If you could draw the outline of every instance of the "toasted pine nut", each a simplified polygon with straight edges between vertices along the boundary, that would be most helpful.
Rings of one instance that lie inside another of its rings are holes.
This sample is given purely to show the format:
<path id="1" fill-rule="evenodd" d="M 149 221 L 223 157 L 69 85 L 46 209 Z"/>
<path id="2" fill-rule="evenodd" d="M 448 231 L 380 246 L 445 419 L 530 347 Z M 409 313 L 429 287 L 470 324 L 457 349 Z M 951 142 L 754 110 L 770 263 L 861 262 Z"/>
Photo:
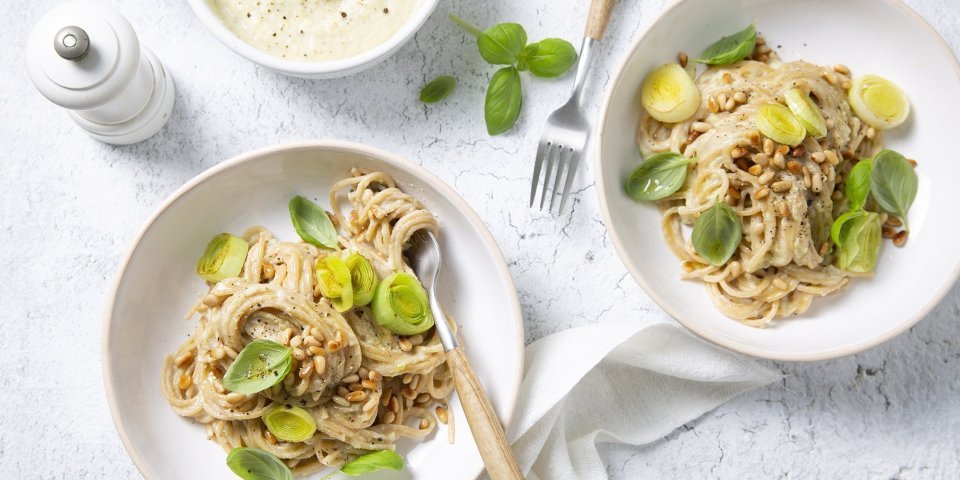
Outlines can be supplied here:
<path id="1" fill-rule="evenodd" d="M 341 382 L 347 384 L 349 384 L 359 382 L 360 378 L 358 374 L 352 374 L 342 378 Z"/>
<path id="2" fill-rule="evenodd" d="M 772 139 L 766 137 L 763 142 L 763 153 L 769 157 L 773 155 L 775 150 L 775 145 Z"/>
<path id="3" fill-rule="evenodd" d="M 377 406 L 378 402 L 376 397 L 372 397 L 367 400 L 367 402 L 363 405 L 362 409 L 364 412 L 368 412 L 373 410 Z"/>
<path id="4" fill-rule="evenodd" d="M 733 260 L 727 264 L 727 268 L 731 278 L 737 277 L 742 271 L 742 266 L 739 261 Z"/>
<path id="5" fill-rule="evenodd" d="M 818 252 L 821 257 L 825 256 L 829 250 L 830 245 L 830 241 L 825 241 L 820 247 Z"/>
<path id="6" fill-rule="evenodd" d="M 787 155 L 790 151 L 790 147 L 786 145 L 781 145 L 777 147 L 776 152 L 783 156 Z"/>
<path id="7" fill-rule="evenodd" d="M 915 168 L 918 166 L 918 162 L 916 160 L 912 159 L 908 159 L 908 163 L 913 167 Z"/>
<path id="8" fill-rule="evenodd" d="M 262 267 L 262 271 L 263 277 L 268 280 L 272 280 L 275 276 L 275 267 L 271 263 L 267 262 L 263 262 Z"/>
<path id="9" fill-rule="evenodd" d="M 316 356 L 320 356 L 324 355 L 325 352 L 322 347 L 315 346 L 311 346 L 307 349 L 312 355 Z"/>
<path id="10" fill-rule="evenodd" d="M 333 396 L 332 399 L 337 404 L 345 407 L 350 406 L 350 402 L 347 401 L 347 400 L 340 396 Z"/>
<path id="11" fill-rule="evenodd" d="M 421 404 L 429 402 L 433 397 L 428 393 L 422 393 L 416 397 L 416 403 Z"/>
<path id="12" fill-rule="evenodd" d="M 779 181 L 775 182 L 771 185 L 771 188 L 774 192 L 781 193 L 785 192 L 791 189 L 792 185 L 791 181 L 784 180 Z"/>
<path id="13" fill-rule="evenodd" d="M 301 361 L 305 359 L 307 355 L 302 349 L 298 348 L 294 348 L 293 351 L 293 355 L 296 359 Z"/>
<path id="14" fill-rule="evenodd" d="M 220 360 L 223 359 L 226 354 L 225 350 L 221 347 L 217 347 L 210 351 L 210 353 L 211 357 L 216 360 Z"/>
<path id="15" fill-rule="evenodd" d="M 679 65 L 683 68 L 687 66 L 689 59 L 687 54 L 683 52 L 680 52 L 677 57 Z"/>
<path id="16" fill-rule="evenodd" d="M 882 228 L 882 237 L 885 238 L 889 239 L 893 239 L 897 234 L 898 233 L 896 229 L 890 226 L 884 225 Z"/>
<path id="17" fill-rule="evenodd" d="M 732 111 L 734 110 L 736 106 L 736 102 L 733 98 L 729 98 L 724 105 L 724 109 L 728 111 Z"/>
<path id="18" fill-rule="evenodd" d="M 715 113 L 719 112 L 720 108 L 720 106 L 717 101 L 716 97 L 710 96 L 707 101 L 708 109 L 711 113 Z"/>
<path id="19" fill-rule="evenodd" d="M 417 394 L 412 388 L 405 388 L 401 390 L 401 394 L 406 398 L 408 399 L 412 399 L 416 398 Z"/>
<path id="20" fill-rule="evenodd" d="M 390 424 L 394 422 L 396 418 L 396 416 L 394 412 L 390 411 L 385 411 L 387 412 L 384 412 L 381 418 L 383 423 Z"/>
<path id="21" fill-rule="evenodd" d="M 328 352 L 333 353 L 337 352 L 338 351 L 342 348 L 342 346 L 339 342 L 335 341 L 329 341 L 327 344 L 326 348 Z"/>
<path id="22" fill-rule="evenodd" d="M 883 224 L 888 225 L 894 227 L 898 227 L 902 226 L 902 222 L 898 217 L 894 216 L 889 216 Z"/>
<path id="23" fill-rule="evenodd" d="M 175 365 L 179 367 L 183 366 L 189 362 L 194 358 L 194 350 L 190 350 L 185 352 L 179 356 L 175 359 Z"/>
<path id="24" fill-rule="evenodd" d="M 267 431 L 265 433 L 265 437 L 270 444 L 275 446 L 278 442 L 278 441 L 274 435 L 271 432 Z"/>
<path id="25" fill-rule="evenodd" d="M 720 93 L 718 97 L 717 98 L 718 105 L 722 108 L 727 102 L 727 95 L 724 93 Z"/>
<path id="26" fill-rule="evenodd" d="M 408 352 L 412 350 L 413 346 L 410 341 L 405 338 L 401 337 L 398 341 L 399 346 L 400 350 L 404 352 Z"/>
<path id="27" fill-rule="evenodd" d="M 754 198 L 759 200 L 769 195 L 769 189 L 766 187 L 760 187 L 762 188 L 758 189 L 754 195 Z"/>
<path id="28" fill-rule="evenodd" d="M 368 376 L 369 379 L 373 381 L 378 381 L 382 379 L 382 375 L 376 371 L 370 370 Z"/>
<path id="29" fill-rule="evenodd" d="M 312 346 L 320 346 L 322 345 L 320 341 L 316 338 L 311 335 L 309 335 L 304 338 L 303 343 L 305 345 L 309 347 Z"/>
<path id="30" fill-rule="evenodd" d="M 798 161 L 792 160 L 788 162 L 787 161 L 787 166 L 788 170 L 794 173 L 800 173 L 801 171 L 801 166 Z"/>
<path id="31" fill-rule="evenodd" d="M 774 175 L 773 171 L 767 170 L 759 176 L 758 181 L 763 184 L 767 184 L 773 179 Z"/>
<path id="32" fill-rule="evenodd" d="M 822 152 L 815 152 L 811 154 L 811 159 L 815 162 L 819 164 L 823 163 L 825 160 L 825 154 Z"/>
<path id="33" fill-rule="evenodd" d="M 898 247 L 903 247 L 907 241 L 908 236 L 908 232 L 905 230 L 899 232 L 893 239 L 893 244 Z"/>
<path id="34" fill-rule="evenodd" d="M 841 64 L 836 64 L 833 66 L 833 70 L 838 73 L 845 75 L 849 75 L 851 72 L 849 68 L 845 65 Z"/>
<path id="35" fill-rule="evenodd" d="M 202 301 L 203 305 L 204 305 L 210 308 L 217 306 L 221 303 L 221 299 L 219 296 L 209 293 L 203 297 Z"/>
<path id="36" fill-rule="evenodd" d="M 408 373 L 404 374 L 401 380 L 404 385 L 409 384 L 412 380 L 414 376 L 412 373 Z"/>
<path id="37" fill-rule="evenodd" d="M 352 392 L 360 390 L 364 387 L 358 382 L 355 383 L 352 383 L 348 385 L 348 389 Z"/>
<path id="38" fill-rule="evenodd" d="M 375 390 L 377 387 L 377 383 L 371 380 L 365 379 L 361 381 L 361 386 L 366 389 Z"/>
<path id="39" fill-rule="evenodd" d="M 734 93 L 733 98 L 736 102 L 742 104 L 747 102 L 747 96 L 744 92 L 740 91 Z"/>
<path id="40" fill-rule="evenodd" d="M 422 430 L 426 430 L 430 425 L 429 421 L 425 418 L 422 418 L 419 424 L 419 429 Z"/>
<path id="41" fill-rule="evenodd" d="M 178 387 L 181 391 L 185 391 L 193 384 L 192 377 L 188 375 L 184 375 L 180 377 L 178 383 Z"/>
<path id="42" fill-rule="evenodd" d="M 292 348 L 296 348 L 301 346 L 303 342 L 303 338 L 298 335 L 294 335 L 290 340 L 290 345 Z"/>
<path id="43" fill-rule="evenodd" d="M 325 371 L 326 363 L 325 357 L 319 355 L 313 357 L 314 368 L 316 373 L 319 375 Z"/>
<path id="44" fill-rule="evenodd" d="M 389 410 L 395 413 L 398 413 L 400 409 L 400 404 L 398 399 L 396 396 L 392 396 L 390 399 L 388 406 Z"/>
<path id="45" fill-rule="evenodd" d="M 708 132 L 712 128 L 712 124 L 705 122 L 701 122 L 697 121 L 699 122 L 695 122 L 691 125 L 691 129 L 697 132 L 704 133 Z"/>
<path id="46" fill-rule="evenodd" d="M 365 401 L 368 396 L 366 392 L 362 390 L 357 390 L 359 391 L 354 391 L 349 393 L 345 398 L 347 400 L 354 403 L 359 402 Z"/>
<path id="47" fill-rule="evenodd" d="M 773 157 L 771 164 L 775 167 L 781 169 L 785 168 L 785 160 L 784 155 L 777 151 Z"/>
<path id="48" fill-rule="evenodd" d="M 865 134 L 867 139 L 874 139 L 876 135 L 876 131 L 874 127 L 868 127 Z"/>
<path id="49" fill-rule="evenodd" d="M 766 154 L 762 153 L 757 153 L 752 157 L 753 162 L 762 167 L 766 167 L 769 163 L 769 158 Z"/>
<path id="50" fill-rule="evenodd" d="M 752 165 L 748 170 L 748 171 L 751 175 L 758 176 L 763 173 L 763 168 L 759 165 Z"/>
<path id="51" fill-rule="evenodd" d="M 826 161 L 831 165 L 835 166 L 839 163 L 839 159 L 835 151 L 831 150 L 825 150 L 824 153 Z"/>
<path id="52" fill-rule="evenodd" d="M 694 262 L 688 261 L 684 261 L 681 265 L 683 270 L 687 272 L 691 272 L 695 270 L 696 266 Z"/>
<path id="53" fill-rule="evenodd" d="M 322 341 L 324 338 L 324 336 L 321 330 L 317 327 L 312 327 L 310 330 L 310 334 L 317 339 Z"/>
<path id="54" fill-rule="evenodd" d="M 731 199 L 735 201 L 738 200 L 741 196 L 739 191 L 732 186 L 728 188 L 727 195 L 732 198 Z"/>
<path id="55" fill-rule="evenodd" d="M 448 420 L 447 409 L 442 406 L 437 406 L 435 410 L 436 415 L 439 422 L 446 424 Z"/>
<path id="56" fill-rule="evenodd" d="M 238 405 L 246 400 L 246 396 L 242 394 L 234 392 L 231 392 L 224 397 L 230 403 L 234 405 Z"/>

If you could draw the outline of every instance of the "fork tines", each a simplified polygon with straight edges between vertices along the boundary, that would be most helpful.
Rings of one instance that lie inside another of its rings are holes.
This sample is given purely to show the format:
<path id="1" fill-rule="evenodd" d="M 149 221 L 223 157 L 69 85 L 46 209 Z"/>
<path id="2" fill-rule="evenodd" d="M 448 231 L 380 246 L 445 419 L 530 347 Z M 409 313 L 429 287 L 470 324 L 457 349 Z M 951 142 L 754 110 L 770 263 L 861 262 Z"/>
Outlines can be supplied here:
<path id="1" fill-rule="evenodd" d="M 561 198 L 556 213 L 562 213 L 570 192 L 573 179 L 576 173 L 580 157 L 580 153 L 571 146 L 556 142 L 542 139 L 538 147 L 532 180 L 530 199 L 530 207 L 533 207 L 536 197 L 541 178 L 541 170 L 544 169 L 543 182 L 543 187 L 540 192 L 539 207 L 541 211 L 545 205 L 548 189 L 550 198 L 547 211 L 552 211 L 558 194 Z M 561 182 L 563 186 L 562 194 L 560 190 Z M 547 166 L 543 169 L 544 163 L 545 161 Z"/>

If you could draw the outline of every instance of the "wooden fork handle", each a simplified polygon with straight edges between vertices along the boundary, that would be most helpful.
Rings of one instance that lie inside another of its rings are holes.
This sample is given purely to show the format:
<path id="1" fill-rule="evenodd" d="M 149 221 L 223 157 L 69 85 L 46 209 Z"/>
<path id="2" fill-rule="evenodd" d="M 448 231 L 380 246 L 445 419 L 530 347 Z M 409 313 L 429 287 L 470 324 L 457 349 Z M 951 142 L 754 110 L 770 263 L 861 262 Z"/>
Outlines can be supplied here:
<path id="1" fill-rule="evenodd" d="M 457 347 L 446 352 L 446 358 L 454 379 L 456 390 L 485 466 L 491 480 L 519 480 L 523 478 L 500 422 L 461 348 Z"/>
<path id="2" fill-rule="evenodd" d="M 597 40 L 602 38 L 616 0 L 592 0 L 591 2 L 585 34 L 585 36 Z"/>

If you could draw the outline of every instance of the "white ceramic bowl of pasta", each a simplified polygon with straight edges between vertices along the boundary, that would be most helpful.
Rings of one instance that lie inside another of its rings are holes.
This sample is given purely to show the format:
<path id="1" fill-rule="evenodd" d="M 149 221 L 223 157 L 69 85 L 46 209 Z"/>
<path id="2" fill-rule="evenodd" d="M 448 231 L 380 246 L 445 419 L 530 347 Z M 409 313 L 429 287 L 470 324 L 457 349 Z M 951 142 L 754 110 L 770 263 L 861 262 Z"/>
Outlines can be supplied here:
<path id="1" fill-rule="evenodd" d="M 415 5 L 404 23 L 388 38 L 366 50 L 345 58 L 329 60 L 299 61 L 279 57 L 261 50 L 242 38 L 225 24 L 226 20 L 219 15 L 211 3 L 215 0 L 187 0 L 193 11 L 202 24 L 224 45 L 235 53 L 254 63 L 286 75 L 314 79 L 337 78 L 357 73 L 378 64 L 391 56 L 411 39 L 427 20 L 440 0 L 411 0 Z M 361 8 L 365 2 L 352 0 L 347 2 L 335 3 L 354 4 L 347 7 Z M 343 42 L 353 44 L 364 40 L 356 38 L 345 38 Z M 364 30 L 368 32 L 378 30 L 378 26 L 374 25 Z M 241 5 L 241 1 L 234 4 Z"/>
<path id="2" fill-rule="evenodd" d="M 273 147 L 234 157 L 200 174 L 171 195 L 144 226 L 122 264 L 105 321 L 103 336 L 103 363 L 106 393 L 117 429 L 126 448 L 142 474 L 149 479 L 200 478 L 232 478 L 221 447 L 207 439 L 203 426 L 173 413 L 160 389 L 162 361 L 193 331 L 196 320 L 183 320 L 187 311 L 207 288 L 195 273 L 196 260 L 211 237 L 222 231 L 241 232 L 251 225 L 265 225 L 281 239 L 297 240 L 286 205 L 292 196 L 300 193 L 323 202 L 332 183 L 348 176 L 351 166 L 383 171 L 395 177 L 400 187 L 420 199 L 439 219 L 444 260 L 441 301 L 456 320 L 469 357 L 502 421 L 510 421 L 522 376 L 523 354 L 522 318 L 513 282 L 499 249 L 481 220 L 451 188 L 425 170 L 402 158 L 368 146 L 336 141 L 320 141 Z M 425 478 L 474 479 L 483 465 L 455 394 L 450 408 L 455 414 L 456 442 L 448 445 L 445 426 L 422 443 L 400 441 L 398 447 L 409 463 L 405 471 L 376 478 Z M 306 477 L 320 479 L 322 473 Z"/>
<path id="3" fill-rule="evenodd" d="M 960 188 L 956 187 L 960 164 L 944 154 L 955 150 L 955 118 L 960 99 L 960 67 L 947 45 L 923 19 L 898 0 L 681 0 L 666 9 L 647 31 L 641 33 L 621 66 L 608 93 L 601 116 L 595 164 L 601 208 L 616 249 L 636 281 L 655 302 L 692 331 L 717 344 L 757 357 L 805 361 L 828 359 L 856 353 L 893 338 L 920 320 L 941 300 L 960 274 L 960 254 L 955 207 L 960 204 Z M 815 299 L 812 308 L 802 315 L 778 320 L 765 330 L 746 326 L 721 314 L 712 303 L 702 282 L 680 280 L 681 266 L 664 241 L 657 206 L 633 201 L 624 193 L 624 181 L 640 160 L 636 144 L 636 131 L 641 110 L 639 88 L 646 74 L 661 64 L 675 61 L 678 51 L 696 55 L 717 38 L 738 31 L 752 21 L 784 60 L 802 59 L 823 65 L 847 64 L 855 73 L 877 73 L 900 85 L 913 103 L 909 123 L 885 134 L 885 145 L 919 160 L 920 191 L 909 215 L 912 231 L 906 247 L 899 249 L 884 241 L 874 279 L 855 279 L 847 290 L 833 296 Z"/>

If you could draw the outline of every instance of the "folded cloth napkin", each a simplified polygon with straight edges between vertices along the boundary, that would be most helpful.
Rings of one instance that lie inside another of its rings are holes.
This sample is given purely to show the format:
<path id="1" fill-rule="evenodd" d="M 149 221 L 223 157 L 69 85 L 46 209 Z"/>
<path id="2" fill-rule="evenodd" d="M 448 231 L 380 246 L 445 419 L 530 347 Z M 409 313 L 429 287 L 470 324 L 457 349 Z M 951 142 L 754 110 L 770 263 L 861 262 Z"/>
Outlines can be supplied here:
<path id="1" fill-rule="evenodd" d="M 676 325 L 668 323 L 605 322 L 560 332 L 541 339 L 527 347 L 524 378 L 515 414 L 507 433 L 521 469 L 528 479 L 606 479 L 607 475 L 596 446 L 598 441 L 642 445 L 658 439 L 742 392 L 773 382 L 778 374 L 734 353 L 706 343 Z"/>

